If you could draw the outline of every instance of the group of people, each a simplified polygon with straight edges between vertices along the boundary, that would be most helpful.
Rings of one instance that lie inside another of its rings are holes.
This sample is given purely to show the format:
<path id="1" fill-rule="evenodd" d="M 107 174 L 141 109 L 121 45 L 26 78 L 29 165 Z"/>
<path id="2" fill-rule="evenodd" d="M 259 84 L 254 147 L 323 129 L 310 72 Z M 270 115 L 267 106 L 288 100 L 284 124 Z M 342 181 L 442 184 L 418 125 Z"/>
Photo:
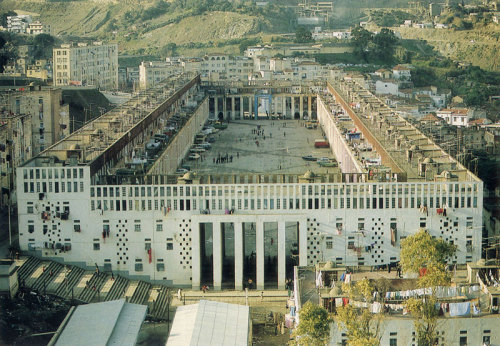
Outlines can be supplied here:
<path id="1" fill-rule="evenodd" d="M 213 163 L 216 164 L 228 163 L 232 163 L 233 161 L 233 157 L 232 153 L 230 156 L 227 152 L 224 156 L 219 153 L 218 157 L 214 157 L 213 159 Z M 239 159 L 239 153 L 238 151 L 237 156 Z"/>

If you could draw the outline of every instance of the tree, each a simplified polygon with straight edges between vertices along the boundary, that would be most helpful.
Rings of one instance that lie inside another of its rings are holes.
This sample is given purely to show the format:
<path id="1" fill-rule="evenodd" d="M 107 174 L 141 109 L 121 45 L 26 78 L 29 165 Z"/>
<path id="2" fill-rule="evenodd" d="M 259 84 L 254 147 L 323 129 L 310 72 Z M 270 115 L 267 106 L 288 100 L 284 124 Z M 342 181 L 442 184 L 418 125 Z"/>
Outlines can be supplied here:
<path id="1" fill-rule="evenodd" d="M 296 31 L 295 36 L 295 42 L 298 43 L 306 43 L 311 42 L 313 41 L 312 34 L 308 29 L 303 26 L 299 26 Z"/>
<path id="2" fill-rule="evenodd" d="M 422 288 L 432 287 L 432 294 L 422 299 L 416 298 L 408 299 L 405 303 L 405 307 L 410 311 L 412 315 L 419 345 L 434 345 L 437 337 L 436 332 L 439 311 L 436 307 L 437 300 L 434 289 L 438 286 L 447 286 L 451 281 L 451 276 L 446 272 L 446 268 L 447 259 L 456 253 L 456 246 L 447 242 L 440 238 L 434 238 L 429 235 L 426 230 L 421 230 L 413 235 L 408 237 L 401 242 L 400 263 L 404 273 L 419 273 L 421 269 L 425 268 L 425 272 L 418 278 L 418 286 Z"/>
<path id="3" fill-rule="evenodd" d="M 55 44 L 55 39 L 52 35 L 42 33 L 35 36 L 33 41 L 34 49 L 34 57 L 39 59 L 42 58 L 49 59 L 52 55 L 52 51 Z"/>
<path id="4" fill-rule="evenodd" d="M 295 339 L 291 344 L 308 346 L 323 345 L 328 342 L 330 334 L 330 324 L 331 320 L 326 309 L 310 302 L 307 302 L 300 310 L 300 316 L 299 323 L 292 335 Z"/>
<path id="5" fill-rule="evenodd" d="M 2 12 L 0 15 L 0 25 L 4 27 L 5 29 L 7 26 L 7 17 L 10 16 L 17 16 L 17 13 L 13 11 L 5 11 L 7 12 Z"/>
<path id="6" fill-rule="evenodd" d="M 456 252 L 456 246 L 449 243 L 440 238 L 434 238 L 429 235 L 427 231 L 423 229 L 401 241 L 400 264 L 404 273 L 419 273 L 420 269 L 432 267 L 440 268 L 446 265 L 447 258 L 451 257 Z"/>
<path id="7" fill-rule="evenodd" d="M 405 303 L 406 309 L 410 311 L 414 319 L 414 323 L 418 345 L 424 345 L 426 346 L 435 345 L 437 337 L 436 331 L 439 312 L 435 307 L 437 300 L 435 296 L 429 296 L 425 300 L 417 298 L 409 298 Z"/>
<path id="8" fill-rule="evenodd" d="M 394 32 L 386 28 L 382 28 L 380 32 L 373 37 L 374 48 L 373 53 L 375 57 L 388 63 L 392 61 L 394 53 L 395 46 L 399 39 L 395 36 Z"/>
<path id="9" fill-rule="evenodd" d="M 338 326 L 346 331 L 347 340 L 349 345 L 360 346 L 375 346 L 380 345 L 378 334 L 378 323 L 373 323 L 375 316 L 366 308 L 360 308 L 350 304 L 343 307 L 338 307 L 337 312 L 336 321 Z M 371 302 L 374 289 L 373 285 L 367 278 L 357 282 L 353 285 L 349 284 L 342 284 L 342 291 L 347 293 L 351 301 L 356 300 L 363 300 L 366 302 Z"/>
<path id="10" fill-rule="evenodd" d="M 361 27 L 357 26 L 352 30 L 351 35 L 351 43 L 353 46 L 354 54 L 357 55 L 367 61 L 369 46 L 372 40 L 372 33 Z"/>

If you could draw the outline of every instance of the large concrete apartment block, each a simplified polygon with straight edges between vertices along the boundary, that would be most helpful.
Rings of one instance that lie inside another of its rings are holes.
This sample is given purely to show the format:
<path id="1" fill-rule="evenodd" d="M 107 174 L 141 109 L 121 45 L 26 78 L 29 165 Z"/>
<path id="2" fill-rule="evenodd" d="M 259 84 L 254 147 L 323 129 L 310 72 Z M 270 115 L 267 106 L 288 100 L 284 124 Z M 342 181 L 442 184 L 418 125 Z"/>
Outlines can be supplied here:
<path id="1" fill-rule="evenodd" d="M 95 86 L 101 89 L 105 89 L 109 90 L 118 88 L 118 48 L 117 44 L 103 44 L 99 42 L 94 42 L 91 46 L 81 42 L 75 46 L 69 44 L 65 44 L 58 48 L 54 48 L 53 53 L 53 73 L 54 85 L 59 86 L 75 85 L 78 86 Z"/>
<path id="2" fill-rule="evenodd" d="M 483 182 L 475 176 L 377 98 L 354 81 L 332 84 L 324 82 L 234 83 L 230 84 L 203 82 L 199 76 L 173 76 L 88 124 L 17 169 L 20 245 L 23 250 L 44 257 L 91 267 L 97 265 L 113 272 L 178 286 L 197 288 L 205 284 L 215 288 L 284 288 L 286 279 L 293 277 L 293 265 L 311 265 L 328 260 L 343 266 L 382 266 L 399 261 L 400 240 L 423 229 L 458 246 L 457 255 L 449 261 L 460 264 L 477 261 L 481 255 Z M 192 152 L 194 140 L 205 139 L 200 133 L 208 119 L 229 122 L 228 128 L 212 136 L 214 148 L 198 157 Z M 301 158 L 310 154 L 335 157 L 339 167 L 325 167 Z M 235 155 L 234 162 L 216 163 L 217 151 L 222 157 L 227 151 Z M 175 174 L 177 167 L 188 164 L 192 171 L 181 175 Z M 329 148 L 315 148 L 316 138 L 328 143 Z M 257 133 L 257 126 L 265 131 L 266 138 Z"/>

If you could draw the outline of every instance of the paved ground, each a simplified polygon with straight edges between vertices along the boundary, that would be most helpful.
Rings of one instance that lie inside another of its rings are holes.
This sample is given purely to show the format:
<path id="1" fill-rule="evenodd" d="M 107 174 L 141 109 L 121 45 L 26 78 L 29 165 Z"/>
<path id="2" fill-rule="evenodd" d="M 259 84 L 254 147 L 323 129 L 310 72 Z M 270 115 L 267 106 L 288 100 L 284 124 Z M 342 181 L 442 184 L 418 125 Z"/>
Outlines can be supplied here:
<path id="1" fill-rule="evenodd" d="M 314 148 L 314 139 L 323 139 L 322 129 L 308 129 L 304 127 L 305 121 L 289 120 L 240 120 L 229 123 L 228 128 L 212 135 L 217 140 L 212 144 L 212 148 L 203 154 L 203 161 L 187 161 L 194 171 L 205 173 L 283 173 L 302 174 L 309 170 L 318 173 L 331 173 L 339 169 L 330 167 L 320 167 L 317 163 L 303 160 L 301 156 L 310 155 L 317 157 L 323 157 L 336 158 L 329 148 L 319 149 Z M 233 156 L 232 162 L 215 164 L 213 160 L 226 155 Z M 261 135 L 255 133 L 251 130 L 256 130 L 260 124 Z"/>

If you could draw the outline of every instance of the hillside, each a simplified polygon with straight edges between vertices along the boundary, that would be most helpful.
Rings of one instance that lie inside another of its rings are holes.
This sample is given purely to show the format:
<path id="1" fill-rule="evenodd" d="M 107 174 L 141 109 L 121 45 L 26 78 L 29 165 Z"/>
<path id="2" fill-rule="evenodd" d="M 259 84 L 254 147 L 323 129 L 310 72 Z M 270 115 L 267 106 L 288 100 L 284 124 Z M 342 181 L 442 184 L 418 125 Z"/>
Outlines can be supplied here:
<path id="1" fill-rule="evenodd" d="M 441 54 L 452 59 L 467 62 L 485 69 L 495 71 L 500 71 L 500 57 L 499 53 L 500 41 L 500 27 L 490 26 L 489 27 L 471 30 L 435 29 L 396 28 L 394 29 L 400 32 L 403 38 L 416 39 L 425 40 L 437 50 Z"/>
<path id="2" fill-rule="evenodd" d="M 219 46 L 225 46 L 224 41 L 233 40 L 228 43 L 236 47 L 240 38 L 256 35 L 293 31 L 294 14 L 290 9 L 273 6 L 258 9 L 248 1 L 248 5 L 231 5 L 215 2 L 204 5 L 201 1 L 190 6 L 181 6 L 177 2 L 128 0 L 124 1 L 93 1 L 89 0 L 71 1 L 29 1 L 5 0 L 0 3 L 0 9 L 4 11 L 11 10 L 39 15 L 38 20 L 47 23 L 51 23 L 54 34 L 63 38 L 76 40 L 80 38 L 91 40 L 99 39 L 119 43 L 121 53 L 134 54 L 147 54 L 160 55 L 167 45 L 173 43 L 181 49 L 205 48 L 209 50 Z"/>

